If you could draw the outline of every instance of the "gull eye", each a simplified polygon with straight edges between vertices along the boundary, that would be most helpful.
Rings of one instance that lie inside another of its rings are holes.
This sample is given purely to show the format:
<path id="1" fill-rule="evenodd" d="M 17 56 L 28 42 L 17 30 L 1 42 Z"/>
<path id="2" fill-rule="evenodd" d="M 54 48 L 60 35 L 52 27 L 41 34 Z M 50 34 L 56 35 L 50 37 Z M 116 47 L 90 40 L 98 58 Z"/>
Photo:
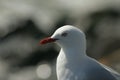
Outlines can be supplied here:
<path id="1" fill-rule="evenodd" d="M 67 33 L 62 33 L 61 36 L 63 37 L 65 37 L 69 34 Z"/>

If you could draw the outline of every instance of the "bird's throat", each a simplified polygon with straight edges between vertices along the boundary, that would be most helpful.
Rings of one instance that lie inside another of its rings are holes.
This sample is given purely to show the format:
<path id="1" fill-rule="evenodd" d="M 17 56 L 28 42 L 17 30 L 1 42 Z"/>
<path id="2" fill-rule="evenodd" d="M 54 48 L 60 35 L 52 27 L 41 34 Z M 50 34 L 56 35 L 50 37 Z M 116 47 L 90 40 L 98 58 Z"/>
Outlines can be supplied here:
<path id="1" fill-rule="evenodd" d="M 84 59 L 82 58 L 86 57 L 85 51 L 83 51 L 79 49 L 73 48 L 77 50 L 69 49 L 64 50 L 66 49 L 61 49 L 61 50 L 58 57 L 59 60 L 62 60 L 62 62 L 65 61 L 66 63 L 75 64 L 77 64 L 75 62 L 79 61 L 80 63 L 81 59 Z"/>

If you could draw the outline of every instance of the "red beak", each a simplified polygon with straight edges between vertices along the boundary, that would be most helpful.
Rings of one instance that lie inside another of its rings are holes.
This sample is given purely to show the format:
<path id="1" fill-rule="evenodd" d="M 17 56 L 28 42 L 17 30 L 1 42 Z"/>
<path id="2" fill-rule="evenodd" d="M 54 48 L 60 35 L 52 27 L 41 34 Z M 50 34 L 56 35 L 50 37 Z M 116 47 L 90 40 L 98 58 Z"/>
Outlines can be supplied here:
<path id="1" fill-rule="evenodd" d="M 48 37 L 49 38 L 45 38 L 40 41 L 40 43 L 41 45 L 49 43 L 54 42 L 59 39 L 55 39 Z"/>

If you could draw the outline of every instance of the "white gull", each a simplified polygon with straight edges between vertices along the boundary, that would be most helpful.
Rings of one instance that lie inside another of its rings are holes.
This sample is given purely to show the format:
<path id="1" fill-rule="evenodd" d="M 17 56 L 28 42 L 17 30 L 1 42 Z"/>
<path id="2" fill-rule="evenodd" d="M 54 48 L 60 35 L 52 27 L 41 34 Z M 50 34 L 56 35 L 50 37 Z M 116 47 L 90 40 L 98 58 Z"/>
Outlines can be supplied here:
<path id="1" fill-rule="evenodd" d="M 57 63 L 56 67 L 57 75 L 58 80 L 120 80 L 120 74 L 115 71 L 112 69 L 100 63 L 94 59 L 86 55 L 86 41 L 85 34 L 79 29 L 73 26 L 69 25 L 65 25 L 56 30 L 54 34 L 50 37 L 44 39 L 40 41 L 40 44 L 44 44 L 52 42 L 56 42 L 61 48 L 60 52 L 57 59 Z"/>

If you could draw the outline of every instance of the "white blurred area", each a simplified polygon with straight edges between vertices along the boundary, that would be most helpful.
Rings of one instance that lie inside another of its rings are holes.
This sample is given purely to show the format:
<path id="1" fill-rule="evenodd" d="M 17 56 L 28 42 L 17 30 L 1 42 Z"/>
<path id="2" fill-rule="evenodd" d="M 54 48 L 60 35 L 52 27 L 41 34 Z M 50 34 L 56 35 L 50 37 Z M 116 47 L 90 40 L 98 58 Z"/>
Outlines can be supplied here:
<path id="1" fill-rule="evenodd" d="M 75 17 L 79 22 L 84 23 L 81 21 L 88 16 L 91 13 L 95 12 L 109 8 L 115 9 L 116 10 L 120 10 L 120 0 L 87 0 L 69 0 L 36 0 L 10 0 L 12 1 L 6 0 L 1 0 L 0 3 L 0 12 L 1 10 L 0 17 L 0 22 L 1 28 L 0 26 L 3 35 L 7 34 L 10 31 L 6 30 L 8 29 L 8 26 L 6 25 L 10 25 L 12 22 L 14 25 L 17 24 L 17 21 L 22 19 L 29 18 L 29 17 L 33 18 L 38 26 L 43 26 L 39 28 L 44 30 L 42 31 L 47 31 L 49 30 L 55 25 L 56 21 L 60 19 L 60 18 L 63 14 L 67 14 L 72 18 L 74 19 Z M 13 29 L 15 29 L 14 26 Z"/>
<path id="2" fill-rule="evenodd" d="M 24 27 L 22 26 L 18 26 L 19 24 L 24 25 L 24 21 L 23 24 L 22 24 L 18 23 L 21 22 L 25 20 L 30 19 L 34 20 L 34 22 L 38 30 L 42 30 L 45 34 L 51 35 L 52 33 L 51 32 L 54 28 L 59 20 L 64 19 L 63 17 L 67 16 L 68 19 L 66 19 L 66 24 L 71 24 L 76 26 L 80 28 L 84 31 L 87 31 L 90 26 L 89 26 L 92 22 L 91 18 L 90 20 L 90 15 L 94 13 L 104 11 L 108 9 L 112 9 L 114 12 L 114 10 L 120 13 L 120 0 L 0 0 L 0 80 L 56 80 L 55 65 L 55 60 L 50 63 L 46 62 L 38 62 L 40 63 L 34 66 L 29 66 L 21 68 L 19 66 L 15 67 L 19 63 L 22 61 L 24 62 L 27 57 L 32 54 L 39 49 L 43 51 L 43 52 L 51 47 L 51 46 L 47 45 L 43 47 L 40 48 L 39 45 L 35 45 L 40 41 L 34 39 L 29 36 L 26 36 L 26 34 L 15 34 L 12 36 L 8 37 L 3 40 L 3 38 L 10 34 L 18 29 L 22 29 Z M 107 44 L 111 43 L 109 42 L 114 42 L 113 40 L 115 39 L 120 40 L 120 17 L 114 19 L 108 16 L 104 16 L 96 26 L 95 31 L 96 35 L 99 36 L 98 40 L 94 41 L 95 42 L 89 41 L 88 42 L 88 49 L 90 45 L 93 45 L 91 50 L 89 51 L 93 52 L 92 55 L 97 55 L 96 59 L 97 58 L 102 55 L 100 53 L 103 51 Z M 112 67 L 118 71 L 119 73 L 120 71 L 120 48 L 118 45 L 118 50 L 115 51 L 114 54 L 108 56 L 101 59 L 99 60 L 103 63 Z M 113 57 L 117 55 L 117 58 Z M 106 61 L 107 58 L 110 61 Z M 13 55 L 15 56 L 10 56 Z"/>
<path id="3" fill-rule="evenodd" d="M 37 67 L 37 68 L 36 72 L 39 78 L 42 79 L 47 79 L 51 76 L 52 72 L 51 66 L 49 64 L 45 63 L 41 64 Z"/>

